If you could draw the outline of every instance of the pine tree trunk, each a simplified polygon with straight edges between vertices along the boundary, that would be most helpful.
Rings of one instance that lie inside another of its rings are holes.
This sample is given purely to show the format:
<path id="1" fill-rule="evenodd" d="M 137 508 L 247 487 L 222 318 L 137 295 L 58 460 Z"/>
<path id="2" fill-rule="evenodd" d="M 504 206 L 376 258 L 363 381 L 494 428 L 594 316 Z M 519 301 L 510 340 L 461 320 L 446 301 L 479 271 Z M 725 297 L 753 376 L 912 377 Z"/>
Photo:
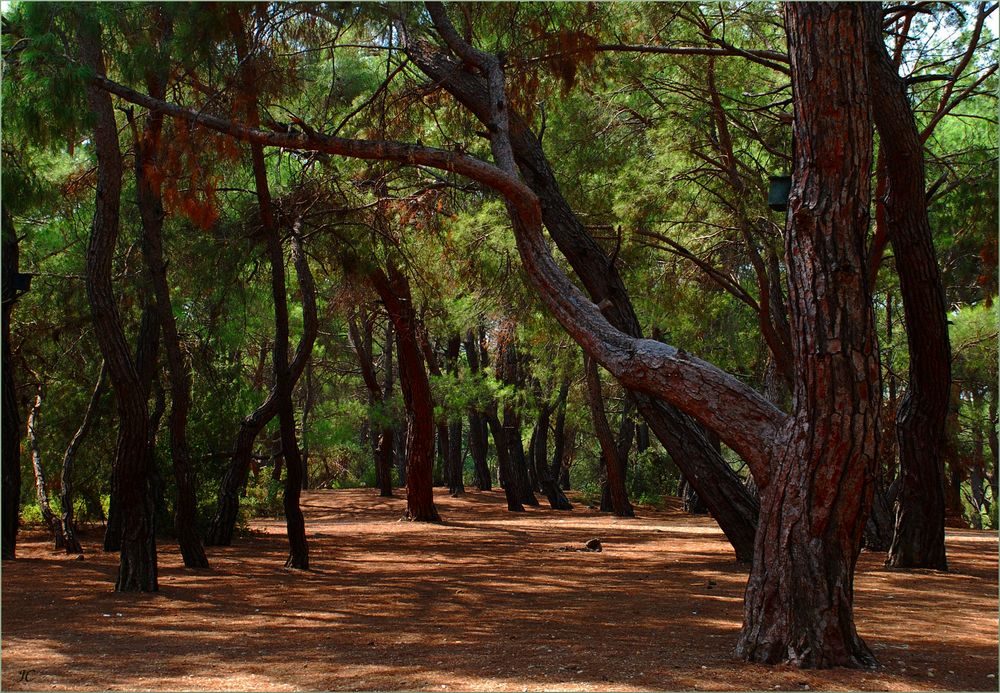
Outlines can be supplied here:
<path id="1" fill-rule="evenodd" d="M 450 495 L 455 496 L 464 495 L 465 491 L 463 475 L 462 435 L 463 431 L 462 421 L 461 417 L 454 417 L 450 420 L 448 433 L 449 445 L 447 460 L 447 479 Z M 461 337 L 456 333 L 449 338 L 446 351 L 448 372 L 457 383 L 459 373 L 459 358 L 461 347 Z"/>
<path id="2" fill-rule="evenodd" d="M 606 418 L 599 374 L 596 362 L 585 355 L 585 366 L 591 415 L 595 433 L 600 445 L 607 476 L 607 484 L 613 513 L 619 517 L 634 517 L 635 513 L 628 499 L 625 485 L 624 464 L 612 432 Z"/>
<path id="3" fill-rule="evenodd" d="M 896 528 L 886 565 L 891 567 L 947 569 L 944 540 L 945 501 L 942 494 L 943 452 L 951 380 L 947 309 L 927 212 L 923 148 L 906 92 L 906 85 L 885 49 L 880 26 L 871 30 L 867 43 L 874 121 L 879 133 L 888 184 L 885 205 L 888 235 L 893 247 L 904 311 L 909 351 L 909 385 L 899 408 L 896 425 L 902 483 L 896 510 Z"/>
<path id="4" fill-rule="evenodd" d="M 119 227 L 119 216 L 123 168 L 114 113 L 110 95 L 92 84 L 86 88 L 88 102 L 94 121 L 93 137 L 98 163 L 96 203 L 86 263 L 86 285 L 97 341 L 107 365 L 116 401 L 119 423 L 115 457 L 113 492 L 117 498 L 117 515 L 120 519 L 120 564 L 115 591 L 154 591 L 158 589 L 153 500 L 150 487 L 151 462 L 148 441 L 148 413 L 145 388 L 141 385 L 136 365 L 129 352 L 111 285 L 111 268 Z M 105 74 L 100 35 L 97 28 L 80 21 L 77 32 L 77 42 L 82 63 L 99 75 Z"/>
<path id="5" fill-rule="evenodd" d="M 499 482 L 504 490 L 508 511 L 515 512 L 524 512 L 524 507 L 516 483 L 510 481 L 514 475 L 510 453 L 510 447 L 507 440 L 507 431 L 499 419 L 496 409 L 496 405 L 494 402 L 484 414 L 493 436 L 497 457 Z"/>
<path id="6" fill-rule="evenodd" d="M 186 430 L 191 401 L 191 373 L 183 356 L 167 279 L 163 247 L 163 228 L 164 214 L 159 181 L 150 176 L 158 167 L 163 113 L 151 112 L 141 136 L 135 140 L 135 168 L 137 184 L 137 203 L 142 224 L 141 244 L 155 299 L 158 323 L 161 327 L 170 380 L 171 408 L 169 421 L 171 454 L 177 494 L 175 502 L 174 526 L 184 565 L 190 568 L 208 568 L 209 564 L 197 530 L 197 500 Z M 164 99 L 167 85 L 165 74 L 147 76 L 147 88 L 151 96 Z M 172 29 L 162 13 L 158 13 L 160 40 L 169 41 Z"/>
<path id="7" fill-rule="evenodd" d="M 275 331 L 272 355 L 275 400 L 283 453 L 286 463 L 283 503 L 290 554 L 285 565 L 289 568 L 307 570 L 309 566 L 308 546 L 300 503 L 303 470 L 298 446 L 292 394 L 299 373 L 294 373 L 289 362 L 289 323 L 285 273 L 285 262 L 280 233 L 275 217 L 269 189 L 263 146 L 253 142 L 250 146 L 253 174 L 271 275 L 271 289 L 275 318 Z M 248 125 L 256 128 L 259 124 L 257 97 L 257 71 L 256 58 L 249 56 L 245 26 L 240 26 L 240 30 L 234 34 L 237 54 L 242 66 L 240 78 L 246 102 L 246 114 Z M 297 268 L 304 261 L 298 229 L 292 233 L 292 254 Z"/>
<path id="8" fill-rule="evenodd" d="M 792 71 L 796 149 L 786 231 L 786 245 L 795 373 L 794 413 L 777 445 L 770 480 L 763 491 L 754 562 L 745 596 L 745 619 L 736 651 L 743 659 L 764 663 L 788 662 L 801 667 L 872 666 L 876 659 L 856 632 L 853 616 L 853 576 L 871 498 L 879 432 L 880 376 L 864 244 L 869 224 L 869 179 L 872 161 L 870 106 L 863 48 L 868 22 L 880 27 L 879 5 L 872 11 L 860 4 L 793 3 L 784 6 Z"/>
<path id="9" fill-rule="evenodd" d="M 559 398 L 553 403 L 543 403 L 531 449 L 532 463 L 541 492 L 545 495 L 552 509 L 559 510 L 572 510 L 573 506 L 558 485 L 557 480 L 550 472 L 548 460 L 548 440 L 549 422 L 552 411 L 563 403 L 562 399 L 568 391 L 568 380 L 564 380 L 560 391 Z"/>
<path id="10" fill-rule="evenodd" d="M 434 407 L 427 373 L 418 339 L 416 318 L 408 281 L 402 272 L 390 261 L 386 272 L 376 268 L 369 276 L 373 286 L 383 302 L 396 330 L 400 383 L 409 414 L 406 443 L 407 455 L 406 467 L 407 515 L 411 520 L 434 522 L 441 521 L 433 500 Z"/>
<path id="11" fill-rule="evenodd" d="M 73 469 L 77 453 L 79 448 L 90 431 L 97 414 L 99 402 L 105 385 L 107 381 L 107 366 L 102 360 L 97 381 L 95 385 L 82 422 L 70 442 L 63 456 L 61 478 L 61 493 L 60 502 L 62 510 L 61 524 L 65 542 L 65 551 L 69 554 L 82 554 L 83 550 L 76 535 L 73 502 Z"/>
<path id="12" fill-rule="evenodd" d="M 43 385 L 39 381 L 36 391 L 36 395 L 27 418 L 27 436 L 31 452 L 32 465 L 35 479 L 36 497 L 43 522 L 47 525 L 54 541 L 54 546 L 56 550 L 64 549 L 64 540 L 59 521 L 52 510 L 48 498 L 48 494 L 38 437 L 38 428 L 43 398 Z"/>
<path id="13" fill-rule="evenodd" d="M 385 421 L 382 425 L 377 444 L 376 475 L 381 497 L 393 497 L 392 473 L 394 448 L 394 430 L 387 422 L 387 414 L 385 408 L 389 401 L 393 385 L 393 345 L 394 339 L 392 321 L 387 319 L 383 352 L 384 362 L 384 373 L 381 391 L 383 406 L 382 415 Z"/>
<path id="14" fill-rule="evenodd" d="M 492 489 L 492 477 L 487 463 L 488 441 L 487 425 L 482 412 L 475 405 L 469 408 L 469 447 L 473 461 L 475 476 L 475 486 L 482 491 L 488 491 Z M 464 343 L 467 360 L 472 378 L 479 379 L 481 375 L 479 354 L 480 350 L 479 341 L 470 330 L 466 335 Z"/>

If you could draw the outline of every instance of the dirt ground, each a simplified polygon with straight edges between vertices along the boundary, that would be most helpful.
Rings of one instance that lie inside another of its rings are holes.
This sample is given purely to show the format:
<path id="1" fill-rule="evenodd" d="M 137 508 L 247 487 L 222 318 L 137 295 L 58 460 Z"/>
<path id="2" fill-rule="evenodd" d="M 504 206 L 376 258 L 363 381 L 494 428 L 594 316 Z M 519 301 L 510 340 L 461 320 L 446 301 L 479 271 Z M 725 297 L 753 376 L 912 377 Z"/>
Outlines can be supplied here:
<path id="1" fill-rule="evenodd" d="M 741 621 L 746 568 L 737 565 L 718 527 L 709 518 L 639 508 L 637 519 L 621 520 L 579 505 L 571 512 L 532 510 L 519 516 L 505 512 L 501 492 L 471 493 L 459 499 L 436 495 L 444 525 L 403 523 L 404 499 L 379 499 L 372 490 L 306 492 L 303 498 L 313 569 L 303 573 L 284 569 L 285 545 L 281 520 L 257 521 L 258 535 L 240 539 L 232 547 L 209 549 L 212 571 L 185 571 L 174 545 L 160 547 L 160 593 L 151 596 L 111 592 L 118 556 L 101 554 L 97 529 L 84 536 L 85 560 L 54 553 L 39 528 L 22 531 L 17 561 L 2 564 L 2 690 L 500 690 L 997 690 L 998 623 L 997 534 L 949 529 L 950 573 L 890 572 L 882 567 L 882 555 L 863 553 L 856 581 L 858 629 L 882 662 L 879 669 L 811 671 L 743 664 L 731 656 Z M 568 552 L 594 536 L 604 541 L 602 553 Z"/>

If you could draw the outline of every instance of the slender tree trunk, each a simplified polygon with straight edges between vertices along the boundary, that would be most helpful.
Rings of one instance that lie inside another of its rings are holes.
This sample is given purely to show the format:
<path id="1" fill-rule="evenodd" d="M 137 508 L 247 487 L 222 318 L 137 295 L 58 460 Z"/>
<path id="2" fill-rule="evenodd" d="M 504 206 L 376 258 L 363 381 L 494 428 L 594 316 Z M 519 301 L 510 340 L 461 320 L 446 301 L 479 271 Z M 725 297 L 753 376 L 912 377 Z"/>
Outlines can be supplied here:
<path id="1" fill-rule="evenodd" d="M 38 428 L 43 398 L 43 386 L 40 381 L 37 386 L 35 398 L 29 412 L 27 420 L 27 437 L 29 441 L 33 469 L 35 481 L 36 496 L 43 522 L 47 525 L 54 540 L 55 550 L 64 549 L 64 542 L 60 524 L 52 510 L 49 502 L 47 486 L 42 461 L 38 433 Z"/>
<path id="2" fill-rule="evenodd" d="M 407 514 L 410 520 L 436 522 L 441 521 L 433 500 L 433 460 L 434 438 L 433 404 L 428 377 L 418 340 L 417 323 L 408 281 L 403 273 L 390 261 L 387 272 L 377 268 L 369 275 L 372 284 L 382 300 L 396 330 L 401 389 L 410 414 L 410 420 L 407 431 L 407 466 L 406 475 L 407 497 Z"/>
<path id="3" fill-rule="evenodd" d="M 559 510 L 572 510 L 572 505 L 557 483 L 557 478 L 550 473 L 548 458 L 548 442 L 549 422 L 552 411 L 563 403 L 560 398 L 564 397 L 569 387 L 561 387 L 557 400 L 551 403 L 543 402 L 531 450 L 532 463 L 541 492 L 545 495 L 552 509 Z M 537 391 L 540 400 L 542 400 L 540 386 Z M 562 384 L 567 385 L 569 380 L 564 380 Z"/>
<path id="4" fill-rule="evenodd" d="M 872 29 L 866 44 L 875 125 L 878 129 L 888 184 L 885 205 L 888 232 L 896 260 L 909 348 L 909 387 L 899 407 L 896 426 L 903 480 L 896 509 L 896 528 L 886 565 L 891 567 L 947 569 L 944 540 L 945 501 L 942 494 L 943 456 L 951 377 L 946 303 L 927 213 L 923 148 L 906 92 L 906 85 L 886 51 L 880 26 Z"/>
<path id="5" fill-rule="evenodd" d="M 465 491 L 463 475 L 462 435 L 463 429 L 461 417 L 454 416 L 450 419 L 448 436 L 449 442 L 447 472 L 447 479 L 450 493 L 454 496 L 464 495 Z M 456 382 L 459 374 L 459 358 L 461 347 L 461 338 L 456 332 L 448 340 L 446 356 L 448 372 Z"/>
<path id="6" fill-rule="evenodd" d="M 510 446 L 507 440 L 507 431 L 498 417 L 496 405 L 494 402 L 484 413 L 484 417 L 492 433 L 498 462 L 498 480 L 504 491 L 508 510 L 512 512 L 524 512 L 524 506 L 516 484 L 512 480 L 515 474 L 510 454 Z"/>
<path id="7" fill-rule="evenodd" d="M 2 560 L 15 559 L 17 537 L 19 525 L 21 485 L 20 446 L 22 433 L 13 372 L 13 362 L 10 342 L 11 314 L 18 296 L 14 286 L 15 276 L 18 272 L 18 240 L 8 207 L 1 207 L 0 212 L 2 219 L 2 248 L 0 252 L 0 263 L 2 270 L 2 365 L 2 433 L 0 440 L 2 448 L 2 506 Z"/>
<path id="8" fill-rule="evenodd" d="M 111 268 L 119 227 L 119 214 L 123 168 L 115 119 L 110 94 L 90 84 L 86 89 L 88 102 L 94 121 L 93 137 L 98 163 L 96 204 L 87 256 L 86 286 L 97 340 L 107 365 L 115 397 L 120 425 L 116 445 L 113 488 L 117 496 L 122 529 L 119 571 L 115 587 L 116 591 L 154 591 L 158 589 L 153 500 L 150 487 L 151 462 L 148 441 L 148 413 L 146 395 L 126 342 L 111 283 Z M 77 43 L 82 63 L 98 75 L 105 75 L 99 28 L 80 19 L 77 32 Z"/>
<path id="9" fill-rule="evenodd" d="M 628 499 L 625 485 L 624 464 L 609 425 L 606 418 L 599 374 L 596 362 L 585 356 L 585 366 L 591 415 L 596 436 L 599 441 L 607 474 L 607 482 L 611 498 L 611 503 L 614 514 L 619 517 L 635 517 L 634 511 Z"/>
<path id="10" fill-rule="evenodd" d="M 380 497 L 393 497 L 392 474 L 394 447 L 394 430 L 388 422 L 388 413 L 386 409 L 389 403 L 393 386 L 393 347 L 394 337 L 392 321 L 387 319 L 383 352 L 384 364 L 383 368 L 382 401 L 383 405 L 382 412 L 383 419 L 377 445 L 376 473 L 378 485 L 380 489 Z"/>
<path id="11" fill-rule="evenodd" d="M 569 481 L 568 468 L 564 466 L 566 432 L 566 412 L 569 386 L 570 382 L 568 377 L 562 383 L 559 393 L 556 420 L 553 436 L 554 448 L 550 475 L 560 486 L 562 490 L 569 490 Z"/>
<path id="12" fill-rule="evenodd" d="M 72 438 L 64 454 L 62 463 L 60 504 L 62 509 L 61 523 L 66 553 L 82 554 L 83 550 L 77 537 L 74 517 L 73 470 L 77 452 L 90 431 L 97 414 L 99 402 L 105 385 L 107 381 L 107 366 L 102 360 L 97 381 L 95 385 L 81 424 Z"/>
<path id="13" fill-rule="evenodd" d="M 260 433 L 278 413 L 277 390 L 273 386 L 265 401 L 241 422 L 233 446 L 232 460 L 220 485 L 216 513 L 206 534 L 205 543 L 210 546 L 227 546 L 231 544 L 239 510 L 239 501 L 248 479 L 255 441 Z M 310 358 L 318 330 L 315 283 L 304 253 L 294 251 L 292 255 L 302 299 L 303 332 L 290 366 L 293 384 L 300 378 Z M 293 244 L 298 242 L 296 232 L 293 236 Z"/>
<path id="14" fill-rule="evenodd" d="M 800 667 L 874 666 L 874 656 L 856 632 L 853 616 L 853 576 L 871 496 L 879 436 L 880 375 L 864 245 L 869 223 L 869 178 L 872 161 L 871 123 L 864 44 L 867 31 L 881 27 L 880 7 L 846 3 L 796 3 L 784 5 L 792 72 L 796 150 L 786 232 L 786 244 L 795 374 L 794 413 L 777 445 L 770 480 L 763 490 L 755 557 L 745 596 L 745 618 L 736 652 L 747 660 L 765 663 L 788 661 Z"/>
<path id="15" fill-rule="evenodd" d="M 521 503 L 535 507 L 539 507 L 539 502 L 534 495 L 528 472 L 521 431 L 521 417 L 509 398 L 503 405 L 503 428 L 508 452 L 509 468 L 504 470 L 506 483 L 513 486 Z M 498 337 L 498 348 L 495 366 L 499 380 L 516 389 L 524 387 L 519 353 L 516 344 L 516 329 L 512 320 L 506 320 L 501 327 Z"/>
<path id="16" fill-rule="evenodd" d="M 478 406 L 474 405 L 469 408 L 469 447 L 473 462 L 475 474 L 475 486 L 482 491 L 492 490 L 492 477 L 487 463 L 488 441 L 487 424 L 482 412 Z M 479 357 L 480 347 L 476 338 L 471 330 L 466 335 L 464 344 L 471 377 L 478 380 L 482 377 Z"/>
<path id="17" fill-rule="evenodd" d="M 306 570 L 309 566 L 308 546 L 300 503 L 303 469 L 297 441 L 292 392 L 299 373 L 293 373 L 289 359 L 289 322 L 285 275 L 285 262 L 280 235 L 272 204 L 262 144 L 251 143 L 250 152 L 256 191 L 271 272 L 271 290 L 275 316 L 275 336 L 272 351 L 275 402 L 286 469 L 283 503 L 289 547 L 289 554 L 285 567 Z M 248 125 L 254 127 L 259 126 L 256 58 L 249 56 L 245 26 L 241 26 L 235 35 L 237 54 L 243 68 L 241 73 Z M 296 229 L 292 235 L 292 255 L 297 267 L 304 261 L 299 234 Z"/>
<path id="18" fill-rule="evenodd" d="M 197 510 L 196 491 L 186 430 L 191 403 L 191 374 L 183 355 L 168 285 L 163 246 L 163 231 L 164 213 L 159 179 L 152 176 L 159 163 L 163 114 L 153 111 L 147 120 L 141 137 L 135 136 L 135 165 L 138 207 L 142 224 L 142 248 L 151 282 L 156 304 L 157 320 L 162 332 L 170 379 L 171 405 L 169 424 L 171 453 L 176 490 L 174 526 L 184 565 L 190 568 L 209 568 L 209 563 L 197 531 Z M 149 94 L 164 99 L 167 85 L 166 74 L 150 72 L 146 78 Z M 163 41 L 168 42 L 172 33 L 172 28 L 161 13 L 157 13 L 159 20 L 158 33 Z"/>

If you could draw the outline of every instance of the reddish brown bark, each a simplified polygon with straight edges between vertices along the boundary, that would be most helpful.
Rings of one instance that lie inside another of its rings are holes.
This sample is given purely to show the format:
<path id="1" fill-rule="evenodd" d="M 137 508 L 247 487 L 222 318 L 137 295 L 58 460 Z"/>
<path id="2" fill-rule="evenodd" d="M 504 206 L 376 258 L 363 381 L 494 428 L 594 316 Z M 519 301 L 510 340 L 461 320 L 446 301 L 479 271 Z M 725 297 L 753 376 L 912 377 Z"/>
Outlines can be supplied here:
<path id="1" fill-rule="evenodd" d="M 871 666 L 876 659 L 856 632 L 853 619 L 853 575 L 871 495 L 877 449 L 881 388 L 864 245 L 869 223 L 869 177 L 872 149 L 866 62 L 864 58 L 865 23 L 877 20 L 860 5 L 797 3 L 785 6 L 795 108 L 794 133 L 797 143 L 786 233 L 786 244 L 795 372 L 794 414 L 777 445 L 771 483 L 763 490 L 754 564 L 746 592 L 745 617 L 736 653 L 748 660 L 767 663 L 788 661 L 802 667 Z"/>
<path id="2" fill-rule="evenodd" d="M 370 272 L 369 279 L 382 300 L 396 330 L 401 387 L 410 416 L 407 432 L 407 467 L 406 476 L 407 498 L 407 515 L 411 520 L 436 522 L 441 520 L 433 501 L 433 461 L 434 439 L 433 404 L 428 377 L 418 338 L 417 316 L 414 310 L 408 279 L 390 260 L 386 272 L 377 267 Z"/>

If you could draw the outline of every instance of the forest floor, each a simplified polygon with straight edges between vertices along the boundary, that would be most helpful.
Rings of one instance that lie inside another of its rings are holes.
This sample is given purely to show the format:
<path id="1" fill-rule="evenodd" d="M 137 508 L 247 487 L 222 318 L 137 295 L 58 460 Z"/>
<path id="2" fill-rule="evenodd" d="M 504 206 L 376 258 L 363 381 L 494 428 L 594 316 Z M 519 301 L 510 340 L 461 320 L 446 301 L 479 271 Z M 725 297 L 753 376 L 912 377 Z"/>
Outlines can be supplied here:
<path id="1" fill-rule="evenodd" d="M 713 521 L 672 510 L 637 509 L 638 519 L 617 519 L 577 504 L 572 513 L 535 509 L 519 515 L 506 513 L 501 491 L 450 498 L 439 490 L 436 499 L 445 522 L 439 526 L 399 521 L 405 508 L 404 498 L 382 499 L 371 489 L 306 492 L 303 498 L 313 568 L 307 572 L 286 570 L 283 521 L 255 521 L 256 534 L 237 540 L 233 547 L 208 549 L 212 571 L 184 570 L 174 545 L 160 546 L 160 592 L 152 595 L 112 593 L 118 556 L 101 553 L 99 527 L 84 535 L 85 560 L 54 553 L 39 527 L 21 532 L 17 559 L 2 568 L 2 690 L 467 690 L 490 691 L 559 690 L 998 690 L 998 552 L 996 532 L 948 530 L 949 572 L 891 572 L 882 567 L 883 555 L 863 552 L 855 584 L 857 627 L 882 663 L 878 669 L 811 671 L 743 664 L 731 654 L 742 619 L 742 595 L 747 575 Z M 600 553 L 570 551 L 595 536 L 604 542 Z"/>

